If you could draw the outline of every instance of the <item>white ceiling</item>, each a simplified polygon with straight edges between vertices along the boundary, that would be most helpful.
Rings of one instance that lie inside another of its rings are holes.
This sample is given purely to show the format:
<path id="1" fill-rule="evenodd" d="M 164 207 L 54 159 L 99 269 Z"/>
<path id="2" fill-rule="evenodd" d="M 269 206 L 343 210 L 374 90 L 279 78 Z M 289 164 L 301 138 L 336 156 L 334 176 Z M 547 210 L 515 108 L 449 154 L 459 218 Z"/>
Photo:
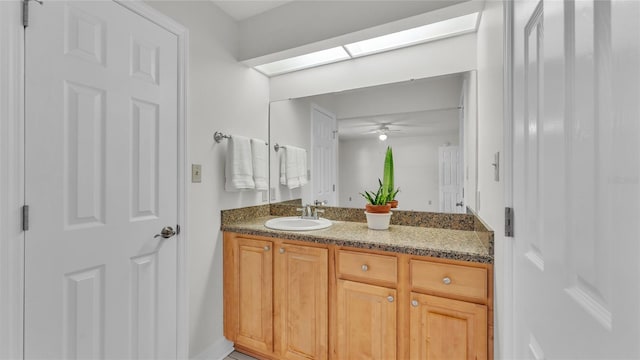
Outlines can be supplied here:
<path id="1" fill-rule="evenodd" d="M 254 16 L 286 4 L 295 0 L 260 0 L 258 1 L 254 0 L 211 0 L 226 13 L 237 21 L 241 21 Z"/>
<path id="2" fill-rule="evenodd" d="M 453 133 L 459 131 L 459 102 L 462 92 L 463 78 L 462 74 L 452 74 L 439 77 L 415 80 L 341 92 L 333 95 L 337 105 L 338 131 L 342 140 L 363 139 L 368 138 L 373 139 L 377 137 L 382 126 L 388 128 L 390 137 L 419 136 L 429 136 Z"/>

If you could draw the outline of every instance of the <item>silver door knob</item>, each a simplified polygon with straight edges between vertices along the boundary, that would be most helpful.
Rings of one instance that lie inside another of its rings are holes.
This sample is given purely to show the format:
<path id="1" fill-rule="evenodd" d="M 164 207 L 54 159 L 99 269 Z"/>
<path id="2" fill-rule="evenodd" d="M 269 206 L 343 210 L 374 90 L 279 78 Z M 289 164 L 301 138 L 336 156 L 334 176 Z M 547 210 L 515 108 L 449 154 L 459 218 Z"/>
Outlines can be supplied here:
<path id="1" fill-rule="evenodd" d="M 264 246 L 263 250 L 264 248 L 264 251 L 269 251 L 270 249 L 270 247 L 268 246 Z"/>
<path id="2" fill-rule="evenodd" d="M 412 300 L 411 302 L 411 306 L 416 307 L 418 307 L 419 304 L 417 300 Z"/>
<path id="3" fill-rule="evenodd" d="M 154 238 L 161 237 L 165 239 L 167 239 L 172 237 L 177 234 L 176 233 L 176 232 L 171 226 L 167 226 L 162 229 L 160 234 L 156 234 L 154 237 Z"/>
<path id="4" fill-rule="evenodd" d="M 392 302 L 394 301 L 394 297 L 392 296 L 388 296 L 387 298 L 388 302 Z"/>
<path id="5" fill-rule="evenodd" d="M 284 254 L 285 253 L 285 249 L 284 248 L 280 248 L 279 251 L 279 253 Z"/>
<path id="6" fill-rule="evenodd" d="M 443 284 L 447 285 L 451 284 L 452 281 L 451 280 L 449 277 L 446 277 L 442 279 Z"/>
<path id="7" fill-rule="evenodd" d="M 366 272 L 367 270 L 368 272 L 368 266 L 367 264 L 363 264 L 361 267 L 362 271 Z"/>

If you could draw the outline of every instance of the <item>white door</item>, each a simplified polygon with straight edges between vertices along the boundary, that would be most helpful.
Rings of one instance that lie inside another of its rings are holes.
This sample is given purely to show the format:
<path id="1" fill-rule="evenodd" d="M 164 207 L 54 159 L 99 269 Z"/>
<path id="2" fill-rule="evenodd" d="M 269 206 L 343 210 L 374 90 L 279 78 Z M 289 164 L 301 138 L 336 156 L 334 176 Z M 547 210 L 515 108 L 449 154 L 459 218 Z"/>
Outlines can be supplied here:
<path id="1" fill-rule="evenodd" d="M 45 0 L 44 5 L 31 4 L 30 26 L 26 30 L 26 202 L 30 207 L 30 229 L 25 234 L 25 358 L 32 359 L 168 359 L 176 357 L 176 322 L 177 238 L 154 237 L 165 226 L 177 228 L 177 37 L 113 1 L 66 2 Z"/>
<path id="2" fill-rule="evenodd" d="M 312 201 L 324 201 L 328 205 L 333 206 L 337 205 L 336 189 L 337 181 L 337 131 L 336 116 L 330 112 L 312 104 L 311 116 L 312 132 L 311 136 L 312 140 L 312 164 L 311 181 L 313 185 L 313 192 Z"/>
<path id="3" fill-rule="evenodd" d="M 458 146 L 442 146 L 438 148 L 439 164 L 439 211 L 449 213 L 466 213 L 463 197 L 463 185 L 462 166 L 460 162 L 461 155 Z"/>
<path id="4" fill-rule="evenodd" d="M 515 223 L 514 270 L 515 358 L 553 358 L 587 359 L 640 358 L 640 261 L 639 223 L 640 215 L 639 169 L 640 160 L 640 1 L 545 1 L 523 0 L 514 3 L 514 182 L 513 186 Z"/>

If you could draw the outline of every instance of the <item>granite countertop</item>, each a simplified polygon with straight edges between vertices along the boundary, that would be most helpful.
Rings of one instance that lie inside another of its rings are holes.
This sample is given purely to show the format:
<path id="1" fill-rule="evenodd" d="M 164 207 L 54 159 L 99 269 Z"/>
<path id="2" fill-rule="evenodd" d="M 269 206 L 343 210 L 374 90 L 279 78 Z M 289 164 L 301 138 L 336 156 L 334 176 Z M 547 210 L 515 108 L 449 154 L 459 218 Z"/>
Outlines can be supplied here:
<path id="1" fill-rule="evenodd" d="M 338 221 L 332 220 L 333 224 L 330 228 L 312 231 L 283 231 L 266 228 L 263 224 L 268 220 L 278 216 L 261 216 L 255 218 L 221 225 L 223 231 L 301 241 L 386 251 L 409 254 L 493 264 L 493 253 L 481 239 L 478 232 L 472 231 L 398 225 L 391 225 L 388 231 L 369 230 L 366 223 L 346 221 Z"/>

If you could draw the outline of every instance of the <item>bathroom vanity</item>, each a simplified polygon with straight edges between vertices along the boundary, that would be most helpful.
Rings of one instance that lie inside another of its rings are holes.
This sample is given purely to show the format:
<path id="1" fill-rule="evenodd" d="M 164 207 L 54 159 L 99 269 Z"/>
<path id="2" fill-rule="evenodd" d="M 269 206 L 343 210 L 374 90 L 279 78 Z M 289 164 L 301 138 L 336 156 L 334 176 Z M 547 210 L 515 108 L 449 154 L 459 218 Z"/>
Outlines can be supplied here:
<path id="1" fill-rule="evenodd" d="M 281 231 L 264 228 L 265 221 L 273 218 L 272 211 L 226 222 L 223 214 L 224 248 L 224 336 L 235 343 L 236 350 L 261 358 L 274 359 L 349 359 L 362 358 L 385 359 L 491 359 L 493 351 L 493 276 L 492 233 L 485 228 L 464 230 L 418 226 L 394 225 L 387 231 L 369 231 L 365 223 L 356 221 L 337 221 L 328 229 L 300 232 Z"/>

